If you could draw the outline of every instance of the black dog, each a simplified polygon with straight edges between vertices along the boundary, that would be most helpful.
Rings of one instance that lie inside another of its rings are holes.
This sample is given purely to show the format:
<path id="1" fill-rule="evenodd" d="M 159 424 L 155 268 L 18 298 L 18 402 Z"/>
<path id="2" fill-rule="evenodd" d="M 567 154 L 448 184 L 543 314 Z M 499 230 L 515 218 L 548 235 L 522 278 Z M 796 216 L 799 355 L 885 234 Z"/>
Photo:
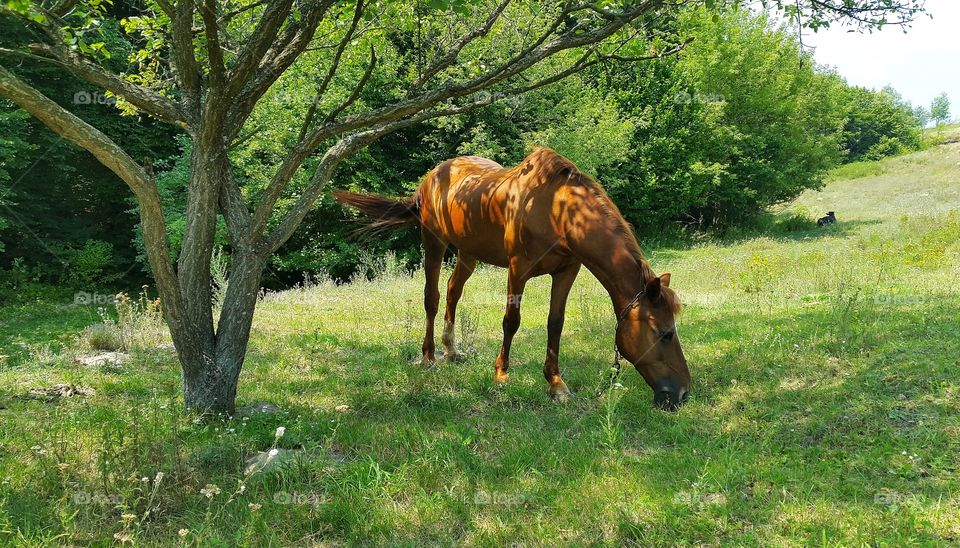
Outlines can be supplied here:
<path id="1" fill-rule="evenodd" d="M 818 219 L 817 222 L 818 226 L 824 226 L 828 224 L 836 223 L 835 211 L 829 211 L 827 215 L 823 217 Z"/>

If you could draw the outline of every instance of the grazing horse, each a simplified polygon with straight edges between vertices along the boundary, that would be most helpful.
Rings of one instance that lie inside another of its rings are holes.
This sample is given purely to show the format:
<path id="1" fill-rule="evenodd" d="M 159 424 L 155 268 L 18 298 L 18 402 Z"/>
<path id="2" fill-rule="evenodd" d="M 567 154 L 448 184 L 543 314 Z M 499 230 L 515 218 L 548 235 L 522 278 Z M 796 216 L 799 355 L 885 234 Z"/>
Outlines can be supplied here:
<path id="1" fill-rule="evenodd" d="M 615 336 L 615 350 L 632 363 L 653 390 L 656 406 L 674 411 L 687 399 L 691 379 L 676 331 L 675 316 L 679 311 L 679 301 L 670 287 L 670 274 L 656 275 L 642 253 L 627 222 L 599 184 L 564 157 L 545 147 L 532 152 L 518 166 L 506 169 L 492 160 L 476 157 L 461 157 L 443 162 L 426 175 L 414 196 L 400 199 L 338 191 L 333 194 L 339 202 L 357 209 L 373 219 L 365 230 L 383 231 L 409 224 L 420 226 L 424 249 L 426 332 L 422 347 L 423 363 L 435 362 L 434 325 L 440 297 L 438 286 L 445 249 L 452 244 L 458 251 L 457 263 L 448 282 L 443 341 L 447 359 L 458 359 L 454 327 L 456 307 L 465 283 L 479 261 L 509 269 L 502 345 L 495 363 L 494 382 L 503 383 L 508 379 L 510 346 L 520 323 L 520 306 L 525 284 L 530 278 L 547 274 L 553 278 L 547 329 L 548 337 L 544 373 L 551 397 L 564 401 L 572 395 L 560 375 L 558 360 L 560 339 L 568 295 L 582 264 L 593 273 L 608 292 L 618 321 Z"/>
<path id="2" fill-rule="evenodd" d="M 824 226 L 828 224 L 832 224 L 836 222 L 836 217 L 834 211 L 829 211 L 827 215 L 818 219 L 817 222 L 818 226 Z"/>

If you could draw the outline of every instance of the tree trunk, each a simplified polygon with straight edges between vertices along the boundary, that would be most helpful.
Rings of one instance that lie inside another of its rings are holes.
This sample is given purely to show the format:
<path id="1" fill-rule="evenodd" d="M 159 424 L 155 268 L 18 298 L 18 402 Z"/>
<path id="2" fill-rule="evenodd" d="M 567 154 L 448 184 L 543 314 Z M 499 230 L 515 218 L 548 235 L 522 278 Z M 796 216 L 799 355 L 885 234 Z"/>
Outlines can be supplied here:
<path id="1" fill-rule="evenodd" d="M 182 366 L 185 403 L 188 409 L 199 412 L 232 414 L 234 410 L 238 382 L 247 348 L 265 260 L 253 254 L 237 254 L 233 256 L 227 290 L 215 335 L 210 346 L 196 347 L 197 341 L 206 339 L 198 336 L 194 326 L 188 327 L 185 333 L 172 333 Z M 212 302 L 209 309 L 212 316 Z"/>

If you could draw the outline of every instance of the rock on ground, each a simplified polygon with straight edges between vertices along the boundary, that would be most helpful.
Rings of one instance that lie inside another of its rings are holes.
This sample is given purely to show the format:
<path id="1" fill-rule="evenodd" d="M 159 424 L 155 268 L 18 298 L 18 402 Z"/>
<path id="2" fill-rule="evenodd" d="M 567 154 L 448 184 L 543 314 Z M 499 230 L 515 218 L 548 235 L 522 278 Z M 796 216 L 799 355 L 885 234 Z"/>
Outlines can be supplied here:
<path id="1" fill-rule="evenodd" d="M 245 474 L 249 475 L 255 472 L 266 472 L 270 471 L 301 462 L 305 462 L 308 459 L 303 450 L 283 449 L 274 448 L 267 451 L 260 452 L 248 459 L 245 464 Z"/>
<path id="2" fill-rule="evenodd" d="M 51 387 L 43 388 L 35 388 L 30 390 L 28 395 L 33 398 L 40 399 L 51 402 L 64 398 L 79 396 L 90 396 L 95 394 L 95 390 L 89 387 L 66 384 L 58 384 Z"/>
<path id="3" fill-rule="evenodd" d="M 268 403 L 255 403 L 246 406 L 240 407 L 235 410 L 234 416 L 242 418 L 245 417 L 250 417 L 257 414 L 275 414 L 281 412 L 281 409 L 275 405 Z"/>
<path id="4" fill-rule="evenodd" d="M 83 365 L 92 367 L 110 365 L 120 365 L 129 358 L 129 354 L 121 352 L 104 352 L 97 354 L 88 356 L 84 356 L 77 359 L 78 362 Z"/>

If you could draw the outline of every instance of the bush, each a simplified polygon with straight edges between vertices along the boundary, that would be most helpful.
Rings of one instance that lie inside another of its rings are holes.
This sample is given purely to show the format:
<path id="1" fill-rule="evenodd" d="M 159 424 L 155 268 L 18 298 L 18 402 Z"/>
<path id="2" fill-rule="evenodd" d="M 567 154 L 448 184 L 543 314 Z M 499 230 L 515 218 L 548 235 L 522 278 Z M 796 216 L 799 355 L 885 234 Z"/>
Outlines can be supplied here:
<path id="1" fill-rule="evenodd" d="M 841 96 L 845 84 L 832 74 L 820 72 L 797 44 L 795 37 L 765 17 L 742 8 L 715 19 L 702 10 L 688 11 L 679 23 L 695 40 L 677 57 L 651 63 L 617 65 L 600 77 L 625 114 L 639 120 L 629 160 L 601 172 L 600 179 L 625 215 L 643 233 L 655 233 L 673 221 L 703 228 L 713 226 L 721 228 L 742 223 L 768 206 L 790 200 L 806 189 L 820 187 L 827 170 L 840 162 L 839 131 L 845 119 Z"/>
<path id="2" fill-rule="evenodd" d="M 71 276 L 65 277 L 64 282 L 78 287 L 90 288 L 95 287 L 102 287 L 114 282 L 120 278 L 120 273 L 111 272 L 114 260 L 112 244 L 98 240 L 87 240 L 82 248 L 68 250 L 66 254 Z"/>
<path id="3" fill-rule="evenodd" d="M 862 157 L 867 160 L 878 160 L 888 156 L 894 156 L 905 152 L 906 147 L 903 144 L 897 137 L 890 137 L 885 135 L 881 137 L 880 141 L 871 147 Z"/>

